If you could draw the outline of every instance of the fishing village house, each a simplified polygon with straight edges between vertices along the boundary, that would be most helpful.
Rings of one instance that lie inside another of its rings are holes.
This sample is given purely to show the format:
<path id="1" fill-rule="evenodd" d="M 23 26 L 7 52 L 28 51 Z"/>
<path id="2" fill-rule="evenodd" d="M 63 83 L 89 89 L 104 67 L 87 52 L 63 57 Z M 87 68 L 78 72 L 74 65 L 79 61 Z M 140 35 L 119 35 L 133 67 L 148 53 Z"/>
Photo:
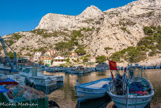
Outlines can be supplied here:
<path id="1" fill-rule="evenodd" d="M 32 56 L 30 61 L 36 63 L 36 64 L 40 63 L 44 65 L 51 66 L 52 62 L 51 64 L 52 60 L 52 56 L 54 56 L 55 52 L 55 50 L 48 50 L 48 51 L 44 53 L 40 52 L 34 52 L 36 53 Z"/>
<path id="2" fill-rule="evenodd" d="M 38 63 L 40 58 L 42 54 L 41 52 L 35 52 L 34 56 L 33 57 L 33 62 Z"/>
<path id="3" fill-rule="evenodd" d="M 52 58 L 50 56 L 46 56 L 44 55 L 40 57 L 40 61 L 41 61 L 43 65 L 51 66 Z"/>
<path id="4" fill-rule="evenodd" d="M 19 66 L 30 66 L 34 64 L 32 62 L 30 56 L 25 56 L 23 55 L 18 58 L 18 62 L 17 62 Z"/>
<path id="5" fill-rule="evenodd" d="M 53 61 L 52 65 L 55 66 L 60 66 L 61 64 L 65 64 L 66 63 L 66 59 L 64 57 L 58 56 L 54 58 Z"/>
<path id="6" fill-rule="evenodd" d="M 70 59 L 77 59 L 78 57 L 77 53 L 76 52 L 72 52 L 69 56 Z"/>
<path id="7" fill-rule="evenodd" d="M 43 65 L 52 66 L 53 57 L 56 51 L 54 50 L 48 50 L 48 51 L 41 55 L 40 59 L 39 58 L 39 62 L 40 60 L 41 62 Z"/>

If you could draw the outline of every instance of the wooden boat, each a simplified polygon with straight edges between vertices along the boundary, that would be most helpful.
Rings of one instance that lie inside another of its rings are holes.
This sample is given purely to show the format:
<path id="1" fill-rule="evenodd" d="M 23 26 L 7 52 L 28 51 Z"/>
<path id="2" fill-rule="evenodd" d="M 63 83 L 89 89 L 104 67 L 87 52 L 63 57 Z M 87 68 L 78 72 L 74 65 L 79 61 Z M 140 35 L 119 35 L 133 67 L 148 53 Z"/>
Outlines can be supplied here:
<path id="1" fill-rule="evenodd" d="M 104 96 L 106 96 L 104 95 L 108 93 L 106 93 L 108 89 L 108 85 L 111 80 L 111 78 L 103 78 L 105 79 L 101 79 L 96 81 L 88 82 L 90 83 L 79 84 L 78 79 L 77 81 L 77 85 L 75 86 L 76 94 L 76 95 L 78 99 L 78 101 L 83 101 L 88 99 L 92 99 L 99 98 Z"/>
<path id="2" fill-rule="evenodd" d="M 107 92 L 116 106 L 118 108 L 143 108 L 147 105 L 148 105 L 151 100 L 152 96 L 154 95 L 154 91 L 152 85 L 147 79 L 143 77 L 146 74 L 144 73 L 143 75 L 143 71 L 142 67 L 138 66 L 130 66 L 132 67 L 128 67 L 128 72 L 126 75 L 126 70 L 123 76 L 120 75 L 118 71 L 116 74 L 116 77 L 114 81 L 113 82 L 110 86 L 110 90 Z"/>
<path id="3" fill-rule="evenodd" d="M 44 75 L 42 74 L 41 70 L 38 69 L 40 68 L 34 67 L 25 67 L 21 73 L 20 71 L 20 75 L 26 78 L 26 83 L 28 81 L 30 83 L 35 86 L 44 86 L 45 87 L 56 86 L 57 81 L 57 77 L 56 76 Z"/>
<path id="4" fill-rule="evenodd" d="M 12 79 L 7 77 L 6 75 L 0 74 L 0 85 L 17 85 L 19 83 L 17 82 L 16 81 Z"/>

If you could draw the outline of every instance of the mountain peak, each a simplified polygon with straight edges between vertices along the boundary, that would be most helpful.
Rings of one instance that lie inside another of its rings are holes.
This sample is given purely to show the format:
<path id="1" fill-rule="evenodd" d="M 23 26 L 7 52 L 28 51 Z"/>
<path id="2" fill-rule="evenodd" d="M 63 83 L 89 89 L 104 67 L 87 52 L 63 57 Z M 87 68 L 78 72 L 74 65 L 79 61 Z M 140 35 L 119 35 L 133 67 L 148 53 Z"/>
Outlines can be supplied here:
<path id="1" fill-rule="evenodd" d="M 99 16 L 103 14 L 101 10 L 100 9 L 93 5 L 92 5 L 88 7 L 78 16 L 86 18 L 94 18 Z"/>

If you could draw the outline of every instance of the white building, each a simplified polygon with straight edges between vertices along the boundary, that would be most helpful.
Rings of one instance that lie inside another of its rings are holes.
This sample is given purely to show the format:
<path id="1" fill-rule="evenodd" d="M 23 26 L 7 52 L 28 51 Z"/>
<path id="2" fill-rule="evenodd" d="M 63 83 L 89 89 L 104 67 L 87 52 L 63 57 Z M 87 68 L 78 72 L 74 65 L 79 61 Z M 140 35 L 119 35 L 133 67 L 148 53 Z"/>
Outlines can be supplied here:
<path id="1" fill-rule="evenodd" d="M 60 64 L 65 64 L 66 63 L 66 59 L 64 57 L 58 56 L 54 58 L 53 61 L 53 66 L 60 66 Z"/>
<path id="2" fill-rule="evenodd" d="M 34 54 L 33 61 L 35 62 L 39 62 L 39 59 L 42 53 L 41 52 L 37 52 Z"/>

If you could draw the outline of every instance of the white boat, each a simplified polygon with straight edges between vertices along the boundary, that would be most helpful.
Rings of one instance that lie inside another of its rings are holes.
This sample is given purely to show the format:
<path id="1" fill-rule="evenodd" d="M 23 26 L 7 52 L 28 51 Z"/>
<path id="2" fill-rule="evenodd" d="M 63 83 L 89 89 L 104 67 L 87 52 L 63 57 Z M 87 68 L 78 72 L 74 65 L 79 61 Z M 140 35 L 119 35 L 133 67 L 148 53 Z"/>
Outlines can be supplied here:
<path id="1" fill-rule="evenodd" d="M 40 68 L 34 67 L 26 67 L 22 70 L 23 71 L 19 73 L 20 75 L 26 78 L 26 82 L 27 80 L 29 84 L 30 83 L 35 86 L 38 86 L 49 87 L 53 86 L 53 88 L 56 88 L 57 80 L 57 76 L 46 75 L 42 74 L 42 70 L 41 72 Z"/>
<path id="2" fill-rule="evenodd" d="M 111 78 L 103 78 L 105 79 L 101 79 L 96 81 L 88 82 L 90 83 L 79 84 L 78 80 L 77 83 L 76 87 L 75 85 L 76 95 L 78 99 L 78 101 L 83 101 L 89 99 L 93 99 L 102 97 L 106 95 L 108 93 L 106 93 L 108 89 L 109 82 L 111 81 Z"/>
<path id="3" fill-rule="evenodd" d="M 84 67 L 80 66 L 76 67 L 70 67 L 65 69 L 66 73 L 75 74 L 82 74 L 86 71 L 84 71 Z"/>
<path id="4" fill-rule="evenodd" d="M 6 75 L 7 77 L 12 79 L 19 83 L 19 84 L 24 85 L 25 85 L 25 84 L 24 80 L 25 82 L 25 77 L 21 77 L 21 75 L 16 73 L 17 74 L 8 74 Z"/>
<path id="5" fill-rule="evenodd" d="M 11 72 L 11 67 L 7 66 L 3 65 L 5 64 L 0 64 L 0 73 L 7 73 Z"/>
<path id="6" fill-rule="evenodd" d="M 63 72 L 64 70 L 64 68 L 62 67 L 49 67 L 44 71 L 51 72 Z"/>
<path id="7" fill-rule="evenodd" d="M 149 104 L 153 95 L 154 95 L 154 91 L 152 86 L 150 82 L 145 78 L 142 76 L 146 74 L 144 73 L 143 75 L 143 70 L 142 67 L 136 66 L 132 66 L 128 68 L 128 75 L 126 75 L 126 71 L 122 77 L 120 77 L 119 73 L 116 74 L 115 83 L 112 83 L 109 91 L 107 92 L 116 106 L 118 108 L 143 108 Z"/>

